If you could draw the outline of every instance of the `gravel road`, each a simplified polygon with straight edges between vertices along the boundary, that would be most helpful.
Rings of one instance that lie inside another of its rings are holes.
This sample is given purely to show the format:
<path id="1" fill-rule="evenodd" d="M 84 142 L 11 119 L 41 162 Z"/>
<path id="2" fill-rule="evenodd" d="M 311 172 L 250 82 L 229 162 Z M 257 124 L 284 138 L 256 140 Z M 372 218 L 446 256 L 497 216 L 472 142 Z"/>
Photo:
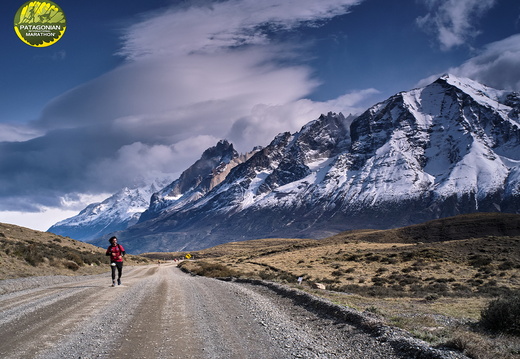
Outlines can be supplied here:
<path id="1" fill-rule="evenodd" d="M 239 359 L 286 358 L 464 358 L 460 354 L 429 348 L 422 342 L 413 340 L 400 331 L 382 326 L 375 321 L 349 309 L 342 309 L 302 293 L 275 285 L 270 286 L 197 277 L 183 273 L 172 264 L 124 268 L 123 285 L 111 288 L 109 275 L 78 277 L 43 277 L 0 281 L 0 358 L 117 358 L 235 358 Z"/>

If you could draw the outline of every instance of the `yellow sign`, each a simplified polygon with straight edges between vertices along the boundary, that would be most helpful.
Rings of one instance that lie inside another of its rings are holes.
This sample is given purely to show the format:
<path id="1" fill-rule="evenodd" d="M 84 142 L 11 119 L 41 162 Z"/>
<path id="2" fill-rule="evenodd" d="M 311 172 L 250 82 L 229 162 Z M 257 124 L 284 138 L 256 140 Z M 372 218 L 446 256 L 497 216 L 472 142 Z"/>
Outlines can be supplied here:
<path id="1" fill-rule="evenodd" d="M 188 254 L 185 255 L 185 258 L 188 259 L 192 258 L 192 255 L 188 253 Z"/>

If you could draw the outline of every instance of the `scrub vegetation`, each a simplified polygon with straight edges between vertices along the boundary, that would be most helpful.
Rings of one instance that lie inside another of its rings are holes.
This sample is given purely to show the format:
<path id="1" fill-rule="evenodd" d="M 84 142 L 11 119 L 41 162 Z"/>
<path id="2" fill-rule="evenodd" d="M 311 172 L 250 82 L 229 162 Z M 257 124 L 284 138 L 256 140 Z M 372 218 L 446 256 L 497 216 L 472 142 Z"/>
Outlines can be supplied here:
<path id="1" fill-rule="evenodd" d="M 50 233 L 37 231 L 9 224 L 0 224 L 0 280 L 5 279 L 32 276 L 59 275 L 80 275 L 104 273 L 108 271 L 108 259 L 105 255 L 105 249 L 82 242 Z M 126 262 L 136 264 L 142 262 L 149 262 L 146 258 L 135 256 L 128 256 Z"/>
<path id="2" fill-rule="evenodd" d="M 326 298 L 336 303 L 377 314 L 390 324 L 404 329 L 435 346 L 456 348 L 472 358 L 517 358 L 520 352 L 520 215 L 488 214 L 474 214 L 433 221 L 420 225 L 383 231 L 375 230 L 349 231 L 322 240 L 302 239 L 270 239 L 226 244 L 205 250 L 191 253 L 196 261 L 184 261 L 181 266 L 200 275 L 219 277 L 235 277 L 254 278 L 281 282 Z M 219 265 L 219 272 L 205 269 Z M 316 289 L 318 283 L 325 285 L 325 290 Z"/>

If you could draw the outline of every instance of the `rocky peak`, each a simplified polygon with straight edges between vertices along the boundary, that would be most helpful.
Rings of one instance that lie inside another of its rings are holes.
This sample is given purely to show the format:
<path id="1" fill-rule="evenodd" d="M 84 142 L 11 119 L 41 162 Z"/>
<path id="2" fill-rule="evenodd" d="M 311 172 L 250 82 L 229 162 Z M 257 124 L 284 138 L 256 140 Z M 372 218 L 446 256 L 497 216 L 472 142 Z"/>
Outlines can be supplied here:
<path id="1" fill-rule="evenodd" d="M 175 208 L 175 204 L 186 204 L 199 198 L 221 182 L 225 177 L 229 170 L 245 159 L 234 149 L 233 145 L 226 140 L 220 140 L 216 145 L 205 150 L 199 159 L 191 166 L 182 173 L 179 178 L 161 190 L 153 194 L 151 198 L 149 208 L 141 216 L 140 221 L 148 220 L 157 216 L 163 211 L 171 208 Z"/>
<path id="2" fill-rule="evenodd" d="M 234 149 L 233 145 L 226 140 L 220 140 L 215 146 L 211 147 L 204 151 L 201 157 L 200 161 L 211 160 L 215 160 L 219 162 L 228 162 L 239 155 L 237 151 Z"/>

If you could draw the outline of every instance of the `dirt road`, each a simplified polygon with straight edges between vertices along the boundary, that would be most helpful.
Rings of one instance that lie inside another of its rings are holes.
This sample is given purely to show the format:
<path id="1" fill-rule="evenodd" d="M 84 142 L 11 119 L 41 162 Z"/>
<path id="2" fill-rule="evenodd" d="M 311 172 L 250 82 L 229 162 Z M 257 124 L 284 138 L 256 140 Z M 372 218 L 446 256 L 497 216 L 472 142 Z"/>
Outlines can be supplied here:
<path id="1" fill-rule="evenodd" d="M 0 358 L 140 358 L 256 358 L 402 358 L 407 356 L 398 355 L 394 346 L 346 323 L 318 316 L 263 287 L 222 281 L 184 274 L 172 264 L 124 268 L 123 285 L 111 288 L 109 275 L 88 277 L 82 280 L 16 291 L 0 295 Z"/>

